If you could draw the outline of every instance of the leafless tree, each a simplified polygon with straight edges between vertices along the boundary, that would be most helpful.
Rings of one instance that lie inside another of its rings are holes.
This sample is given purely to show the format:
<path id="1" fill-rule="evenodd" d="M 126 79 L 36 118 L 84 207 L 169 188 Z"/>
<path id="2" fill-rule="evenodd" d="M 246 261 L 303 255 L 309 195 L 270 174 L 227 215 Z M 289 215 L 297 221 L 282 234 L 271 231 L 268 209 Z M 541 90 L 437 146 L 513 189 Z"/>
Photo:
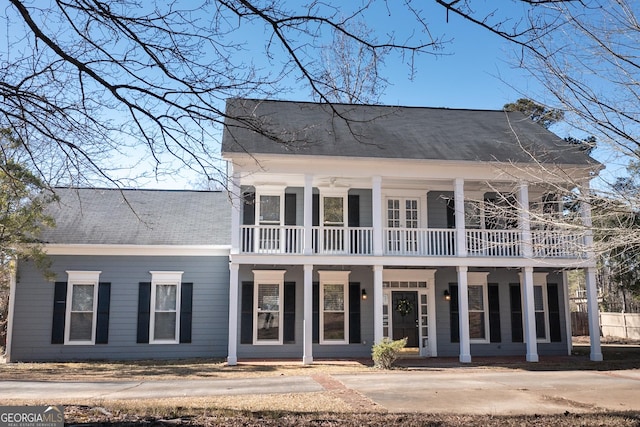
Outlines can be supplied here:
<path id="1" fill-rule="evenodd" d="M 540 7 L 564 2 L 545 0 L 510 0 L 524 8 L 522 17 L 508 16 L 500 7 L 473 0 L 435 0 L 429 3 L 413 0 L 398 3 L 370 0 L 354 5 L 312 1 L 305 4 L 272 0 L 139 2 L 132 0 L 58 0 L 36 1 L 10 0 L 4 10 L 5 38 L 0 47 L 0 127 L 14 130 L 29 153 L 32 167 L 45 179 L 77 184 L 106 182 L 110 185 L 135 185 L 136 175 L 131 175 L 135 159 L 158 175 L 192 169 L 210 180 L 223 180 L 218 153 L 220 129 L 225 118 L 224 100 L 233 97 L 283 97 L 302 82 L 312 89 L 314 99 L 329 103 L 337 99 L 364 100 L 355 94 L 359 85 L 352 82 L 332 82 L 324 67 L 313 67 L 332 36 L 343 46 L 353 46 L 353 54 L 365 59 L 368 74 L 378 79 L 382 57 L 405 63 L 411 73 L 415 56 L 439 54 L 447 47 L 444 37 L 432 33 L 429 22 L 447 20 L 453 14 L 529 50 L 536 39 L 554 29 L 557 23 L 546 15 L 535 16 Z M 373 16 L 390 16 L 388 23 L 370 32 L 353 31 L 358 22 L 366 22 Z M 260 124 L 238 117 L 241 123 L 261 131 Z"/>

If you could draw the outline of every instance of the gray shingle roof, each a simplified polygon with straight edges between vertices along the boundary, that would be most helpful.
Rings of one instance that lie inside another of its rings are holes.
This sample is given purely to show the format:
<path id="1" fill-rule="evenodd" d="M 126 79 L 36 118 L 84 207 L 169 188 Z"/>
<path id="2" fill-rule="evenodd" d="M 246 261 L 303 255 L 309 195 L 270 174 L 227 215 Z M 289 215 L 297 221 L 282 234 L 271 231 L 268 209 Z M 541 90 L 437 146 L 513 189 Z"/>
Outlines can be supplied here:
<path id="1" fill-rule="evenodd" d="M 584 152 L 571 145 L 518 112 L 411 107 L 334 104 L 337 114 L 326 104 L 298 102 L 242 99 L 232 99 L 227 102 L 227 116 L 243 118 L 242 122 L 227 119 L 223 140 L 222 153 L 285 154 L 410 159 L 455 160 L 460 161 L 537 162 L 578 165 L 599 164 Z M 255 131 L 259 128 L 266 129 L 272 134 L 267 136 Z"/>
<path id="2" fill-rule="evenodd" d="M 226 192 L 145 190 L 91 189 L 69 189 L 59 188 L 55 190 L 60 200 L 49 205 L 48 212 L 56 221 L 56 227 L 44 230 L 40 237 L 43 243 L 72 244 L 174 245 L 230 245 L 231 209 Z"/>

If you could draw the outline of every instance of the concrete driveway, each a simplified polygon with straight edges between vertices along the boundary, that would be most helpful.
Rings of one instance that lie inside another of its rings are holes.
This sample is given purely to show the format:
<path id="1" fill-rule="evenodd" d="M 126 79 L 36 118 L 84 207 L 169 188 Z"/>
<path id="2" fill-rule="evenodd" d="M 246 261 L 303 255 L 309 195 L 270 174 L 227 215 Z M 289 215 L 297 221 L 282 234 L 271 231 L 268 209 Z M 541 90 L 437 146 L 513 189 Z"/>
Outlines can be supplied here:
<path id="1" fill-rule="evenodd" d="M 0 381 L 0 401 L 6 404 L 11 399 L 65 400 L 72 399 L 128 399 L 284 393 L 306 393 L 340 389 L 348 401 L 370 401 L 371 408 L 382 407 L 391 412 L 415 412 L 471 414 L 548 414 L 570 412 L 615 411 L 640 410 L 640 369 L 611 371 L 548 371 L 492 370 L 473 368 L 454 368 L 456 369 L 398 371 L 351 374 L 300 376 L 288 376 L 224 380 L 113 381 L 109 382 L 62 382 Z"/>

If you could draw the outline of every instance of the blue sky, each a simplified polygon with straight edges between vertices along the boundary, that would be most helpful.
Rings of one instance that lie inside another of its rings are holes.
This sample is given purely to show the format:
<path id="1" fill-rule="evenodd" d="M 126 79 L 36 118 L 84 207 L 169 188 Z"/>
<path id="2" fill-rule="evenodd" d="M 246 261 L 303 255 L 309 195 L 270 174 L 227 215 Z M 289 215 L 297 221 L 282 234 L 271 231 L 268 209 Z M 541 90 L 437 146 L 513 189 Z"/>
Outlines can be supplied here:
<path id="1" fill-rule="evenodd" d="M 516 49 L 514 45 L 485 29 L 452 14 L 447 18 L 445 9 L 432 2 L 423 2 L 423 11 L 432 36 L 450 40 L 439 55 L 422 54 L 417 57 L 415 74 L 411 80 L 408 59 L 392 55 L 386 58 L 383 73 L 389 84 L 379 101 L 384 104 L 396 105 L 478 109 L 501 109 L 504 104 L 525 97 L 544 99 L 544 94 L 533 78 L 517 66 Z M 379 41 L 392 30 L 399 41 L 413 33 L 414 40 L 425 36 L 415 32 L 415 27 L 407 24 L 411 19 L 403 2 L 391 3 L 378 2 L 375 7 L 365 12 L 367 26 L 378 34 Z M 238 59 L 260 65 L 266 73 L 273 66 L 278 69 L 286 57 L 279 57 L 277 48 L 270 51 L 276 55 L 269 60 L 265 59 L 264 52 L 268 30 L 263 24 L 253 25 L 241 21 L 240 29 L 230 34 L 235 42 L 245 38 L 247 51 L 240 52 Z M 165 188 L 186 188 L 202 185 L 202 178 L 185 172 L 172 174 L 158 182 L 152 179 L 145 182 L 139 181 L 139 185 L 146 187 Z M 518 2 L 500 1 L 498 14 L 509 19 L 506 28 L 516 23 L 525 10 Z M 281 99 L 312 101 L 309 88 L 298 84 L 292 91 L 280 91 L 275 94 Z M 347 15 L 350 9 L 360 4 L 357 0 L 341 7 L 340 12 Z M 473 3 L 479 7 L 496 8 L 495 3 L 488 1 Z M 294 78 L 287 82 L 294 87 Z M 229 24 L 235 28 L 237 22 Z"/>

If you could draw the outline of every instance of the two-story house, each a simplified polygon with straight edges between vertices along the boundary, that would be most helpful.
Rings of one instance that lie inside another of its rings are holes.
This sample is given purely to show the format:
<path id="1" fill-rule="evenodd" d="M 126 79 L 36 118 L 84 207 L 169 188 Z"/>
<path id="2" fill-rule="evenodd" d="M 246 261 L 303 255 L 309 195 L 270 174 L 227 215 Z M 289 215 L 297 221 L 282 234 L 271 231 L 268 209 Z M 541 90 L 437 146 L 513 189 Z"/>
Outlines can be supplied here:
<path id="1" fill-rule="evenodd" d="M 50 209 L 59 226 L 42 234 L 57 280 L 48 283 L 31 262 L 21 262 L 11 290 L 9 360 L 58 360 L 104 358 L 226 357 L 231 366 L 244 358 L 298 358 L 308 364 L 316 358 L 368 357 L 372 344 L 384 338 L 404 338 L 417 357 L 455 356 L 467 363 L 475 356 L 520 355 L 537 362 L 539 355 L 570 354 L 571 339 L 566 270 L 585 268 L 588 288 L 595 291 L 595 260 L 591 250 L 589 205 L 581 205 L 583 226 L 560 227 L 564 196 L 587 184 L 601 166 L 583 152 L 516 112 L 309 103 L 234 99 L 229 101 L 221 151 L 228 164 L 229 192 L 201 192 L 81 189 L 60 191 L 61 201 Z M 592 360 L 600 360 L 596 297 L 590 298 Z"/>

